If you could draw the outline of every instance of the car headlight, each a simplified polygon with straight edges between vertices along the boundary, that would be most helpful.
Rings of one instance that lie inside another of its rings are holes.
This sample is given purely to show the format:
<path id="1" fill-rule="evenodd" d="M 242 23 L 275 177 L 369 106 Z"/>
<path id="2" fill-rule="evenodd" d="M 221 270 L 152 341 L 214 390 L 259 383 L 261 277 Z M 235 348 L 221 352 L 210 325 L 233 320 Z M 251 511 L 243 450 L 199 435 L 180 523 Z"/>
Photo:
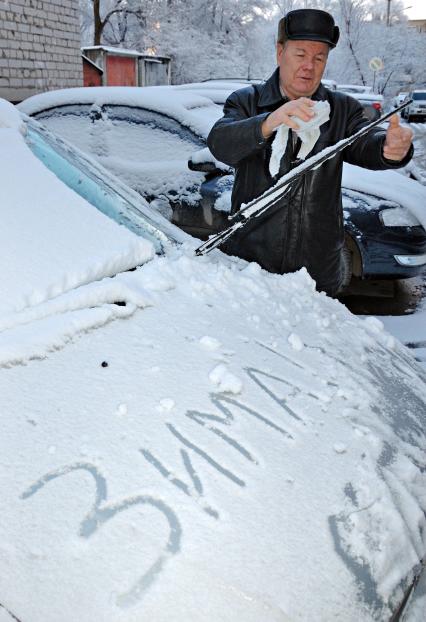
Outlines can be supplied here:
<path id="1" fill-rule="evenodd" d="M 392 208 L 381 210 L 379 216 L 383 225 L 390 227 L 409 227 L 418 226 L 421 224 L 418 220 L 408 209 L 401 207 Z"/>

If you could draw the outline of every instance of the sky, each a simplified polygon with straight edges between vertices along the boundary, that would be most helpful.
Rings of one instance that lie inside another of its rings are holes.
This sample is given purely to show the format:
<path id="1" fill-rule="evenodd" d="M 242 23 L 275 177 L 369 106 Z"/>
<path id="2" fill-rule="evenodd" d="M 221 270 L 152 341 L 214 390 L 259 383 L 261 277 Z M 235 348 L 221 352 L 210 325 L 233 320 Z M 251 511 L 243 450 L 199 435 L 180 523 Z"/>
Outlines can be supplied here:
<path id="1" fill-rule="evenodd" d="M 426 4 L 425 0 L 406 0 L 405 5 L 407 8 L 405 12 L 410 19 L 421 19 L 426 18 Z"/>

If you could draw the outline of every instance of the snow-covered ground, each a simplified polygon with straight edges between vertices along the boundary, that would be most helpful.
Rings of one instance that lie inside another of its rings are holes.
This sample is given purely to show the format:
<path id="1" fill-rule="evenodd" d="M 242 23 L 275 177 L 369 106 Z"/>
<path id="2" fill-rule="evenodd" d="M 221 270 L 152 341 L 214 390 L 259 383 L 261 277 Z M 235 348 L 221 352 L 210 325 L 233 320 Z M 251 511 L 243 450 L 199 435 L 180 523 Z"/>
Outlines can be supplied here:
<path id="1" fill-rule="evenodd" d="M 374 318 L 357 319 L 340 303 L 317 292 L 305 270 L 281 277 L 216 252 L 207 257 L 194 257 L 194 242 L 167 247 L 164 256 L 154 256 L 152 244 L 117 225 L 59 182 L 25 146 L 18 118 L 4 114 L 10 127 L 0 127 L 1 220 L 8 223 L 0 248 L 3 269 L 0 273 L 0 289 L 4 294 L 0 314 L 0 400 L 2 411 L 0 478 L 2 509 L 0 516 L 0 620 L 30 622 L 188 622 L 276 622 L 289 619 L 350 622 L 387 620 L 413 578 L 426 549 L 425 531 L 426 378 L 413 358 Z"/>
<path id="2" fill-rule="evenodd" d="M 380 317 L 387 331 L 394 335 L 403 343 L 412 350 L 413 355 L 423 366 L 426 370 L 426 305 L 424 301 L 420 308 L 412 314 L 404 316 L 392 316 Z"/>

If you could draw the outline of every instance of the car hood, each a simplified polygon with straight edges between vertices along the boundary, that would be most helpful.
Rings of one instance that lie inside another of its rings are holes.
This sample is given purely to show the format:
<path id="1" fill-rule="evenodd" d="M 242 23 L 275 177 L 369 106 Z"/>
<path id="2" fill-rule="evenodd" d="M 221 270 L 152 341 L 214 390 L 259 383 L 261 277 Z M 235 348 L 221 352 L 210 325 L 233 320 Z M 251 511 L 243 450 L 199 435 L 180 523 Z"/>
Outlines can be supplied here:
<path id="1" fill-rule="evenodd" d="M 413 577 L 415 566 L 425 553 L 425 454 L 426 384 L 416 361 L 374 319 L 358 320 L 339 303 L 317 292 L 306 271 L 280 277 L 241 261 L 225 264 L 220 253 L 196 259 L 191 248 L 177 248 L 134 271 L 116 276 L 117 287 L 150 298 L 149 307 L 127 301 L 128 319 L 109 323 L 52 352 L 46 340 L 43 360 L 6 361 L 0 371 L 0 392 L 2 404 L 0 554 L 1 587 L 0 603 L 22 622 L 162 621 L 278 621 L 296 619 L 340 620 L 345 621 L 387 619 Z"/>
<path id="2" fill-rule="evenodd" d="M 74 194 L 68 195 L 55 176 L 46 182 L 10 127 L 1 129 L 4 144 L 2 211 L 9 220 L 3 242 L 10 253 L 24 278 L 3 277 L 3 291 L 14 291 L 14 306 L 5 301 L 0 336 L 0 392 L 2 409 L 0 551 L 0 606 L 22 622 L 110 622 L 177 621 L 272 622 L 293 619 L 386 620 L 410 583 L 425 552 L 425 520 L 426 386 L 423 372 L 407 350 L 386 333 L 377 319 L 358 320 L 336 301 L 318 293 L 306 271 L 283 276 L 266 273 L 256 265 L 225 258 L 219 252 L 200 258 L 194 257 L 194 242 L 169 248 L 163 257 L 152 257 L 152 246 L 94 211 L 92 221 Z M 116 275 L 117 248 L 127 258 L 140 251 L 142 267 Z M 94 267 L 102 266 L 94 277 L 80 278 Z M 31 181 L 26 191 L 22 182 L 24 171 Z M 34 284 L 43 295 L 32 295 Z"/>

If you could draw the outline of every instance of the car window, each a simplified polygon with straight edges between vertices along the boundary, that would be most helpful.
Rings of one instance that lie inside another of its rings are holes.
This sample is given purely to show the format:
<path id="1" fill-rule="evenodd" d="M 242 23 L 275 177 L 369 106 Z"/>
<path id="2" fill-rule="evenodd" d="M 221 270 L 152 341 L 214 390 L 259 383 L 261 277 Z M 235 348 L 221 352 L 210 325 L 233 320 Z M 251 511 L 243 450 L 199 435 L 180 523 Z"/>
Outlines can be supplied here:
<path id="1" fill-rule="evenodd" d="M 413 100 L 426 100 L 426 90 L 425 92 L 421 92 L 413 93 L 412 96 Z"/>
<path id="2" fill-rule="evenodd" d="M 144 109 L 128 106 L 108 105 L 103 107 L 104 123 L 108 127 L 103 136 L 103 154 L 98 158 L 103 164 L 150 201 L 155 198 L 163 198 L 173 202 L 177 198 L 195 204 L 200 200 L 199 189 L 205 175 L 188 170 L 188 160 L 192 153 L 204 146 L 203 141 L 187 128 L 168 116 Z"/>
<path id="3" fill-rule="evenodd" d="M 117 125 L 121 122 L 129 124 L 141 125 L 153 130 L 158 129 L 163 132 L 172 134 L 176 140 L 190 146 L 193 151 L 194 147 L 203 146 L 203 141 L 188 128 L 168 116 L 150 110 L 129 106 L 107 105 L 102 108 L 113 123 Z"/>
<path id="4" fill-rule="evenodd" d="M 187 162 L 190 156 L 195 150 L 205 146 L 202 139 L 175 120 L 165 115 L 138 107 L 118 105 L 107 105 L 100 107 L 96 105 L 71 105 L 58 107 L 37 115 L 37 119 L 56 134 L 66 139 L 86 153 L 93 156 L 104 166 L 128 185 L 150 201 L 155 198 L 162 198 L 172 202 L 177 196 L 193 205 L 200 199 L 199 188 L 204 179 L 204 174 L 188 170 Z"/>
<path id="5" fill-rule="evenodd" d="M 177 242 L 183 241 L 184 234 L 148 206 L 145 201 L 125 185 L 111 176 L 101 167 L 35 121 L 27 118 L 25 139 L 32 152 L 53 172 L 68 186 L 106 215 L 136 233 L 152 241 L 157 252 L 162 252 L 163 243 L 168 241 Z"/>
<path id="6" fill-rule="evenodd" d="M 66 105 L 52 108 L 41 112 L 34 115 L 34 117 L 54 133 L 74 144 L 87 153 L 93 153 L 94 139 L 93 135 L 94 127 L 94 122 L 97 116 L 97 111 L 89 104 L 78 104 L 76 105 Z"/>

